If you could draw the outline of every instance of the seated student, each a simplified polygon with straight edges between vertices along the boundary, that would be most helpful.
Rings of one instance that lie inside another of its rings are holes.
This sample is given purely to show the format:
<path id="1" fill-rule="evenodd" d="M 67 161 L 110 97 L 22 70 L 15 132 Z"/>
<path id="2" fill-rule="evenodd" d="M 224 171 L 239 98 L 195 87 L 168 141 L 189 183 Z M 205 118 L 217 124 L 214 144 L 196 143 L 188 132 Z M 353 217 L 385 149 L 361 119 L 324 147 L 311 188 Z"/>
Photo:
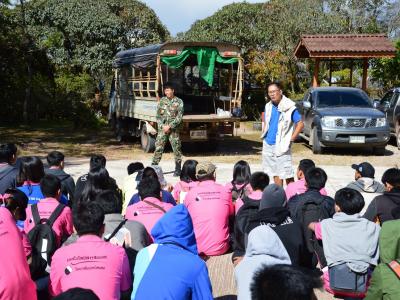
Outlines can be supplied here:
<path id="1" fill-rule="evenodd" d="M 392 211 L 400 206 L 400 169 L 396 168 L 390 168 L 384 172 L 381 180 L 385 187 L 385 192 L 381 195 L 374 198 L 368 207 L 363 217 L 371 221 L 377 221 L 381 224 L 387 221 L 395 219 L 393 216 Z"/>
<path id="2" fill-rule="evenodd" d="M 98 167 L 92 169 L 87 176 L 85 185 L 83 190 L 79 198 L 75 198 L 75 202 L 88 201 L 92 201 L 100 192 L 109 190 L 114 192 L 116 196 L 122 199 L 122 195 L 120 190 L 113 179 L 109 175 L 108 171 L 102 167 Z"/>
<path id="3" fill-rule="evenodd" d="M 19 173 L 17 177 L 17 181 L 18 189 L 25 193 L 28 198 L 28 205 L 36 204 L 40 201 L 45 198 L 41 190 L 40 185 L 41 180 L 45 175 L 44 171 L 44 167 L 42 162 L 39 157 L 34 156 L 28 157 L 22 157 L 20 160 L 20 164 Z M 60 202 L 64 204 L 68 204 L 68 200 L 63 194 L 60 198 Z"/>
<path id="4" fill-rule="evenodd" d="M 311 255 L 308 253 L 302 228 L 299 222 L 291 217 L 289 211 L 286 207 L 286 196 L 282 187 L 272 183 L 265 188 L 260 202 L 258 211 L 249 217 L 247 223 L 243 229 L 241 244 L 239 247 L 235 247 L 233 255 L 234 263 L 237 263 L 244 256 L 248 235 L 253 229 L 261 225 L 267 225 L 273 229 L 283 244 L 290 257 L 291 264 L 304 267 L 311 267 Z"/>
<path id="5" fill-rule="evenodd" d="M 246 161 L 240 160 L 234 165 L 233 172 L 233 177 L 232 181 L 226 184 L 226 187 L 230 189 L 232 194 L 232 201 L 235 202 L 239 198 L 243 198 L 248 195 L 252 192 L 250 184 L 251 171 L 249 165 Z"/>
<path id="6" fill-rule="evenodd" d="M 289 183 L 287 186 L 285 190 L 287 200 L 290 201 L 290 200 L 293 196 L 305 193 L 307 190 L 305 179 L 305 175 L 308 170 L 315 167 L 315 163 L 310 159 L 304 159 L 300 160 L 299 165 L 297 171 L 297 176 L 298 180 L 294 182 Z M 322 195 L 327 195 L 325 188 L 321 188 L 320 193 Z"/>
<path id="7" fill-rule="evenodd" d="M 253 192 L 249 196 L 245 196 L 243 200 L 239 198 L 235 203 L 235 209 L 237 209 L 233 227 L 233 248 L 234 252 L 232 258 L 235 264 L 236 263 L 236 259 L 243 256 L 245 252 L 245 230 L 248 224 L 250 217 L 257 214 L 260 205 L 260 201 L 262 197 L 264 188 L 269 185 L 269 179 L 268 175 L 262 172 L 256 172 L 251 175 L 250 182 Z M 243 201 L 245 203 L 243 206 Z"/>
<path id="8" fill-rule="evenodd" d="M 0 295 L 1 299 L 23 300 L 37 300 L 35 283 L 31 279 L 26 257 L 21 241 L 21 235 L 15 223 L 15 219 L 7 208 L 3 207 L 0 207 L 0 249 L 3 250 L 0 256 Z"/>
<path id="9" fill-rule="evenodd" d="M 253 200 L 257 201 L 261 200 L 263 191 L 265 187 L 269 184 L 269 177 L 266 173 L 260 172 L 256 172 L 251 175 L 250 180 L 250 185 L 251 191 L 248 195 L 243 197 L 243 199 L 241 198 L 237 198 L 235 202 L 235 212 L 236 216 L 237 214 L 242 206 L 243 206 L 244 202 L 249 202 L 246 200 L 250 200 L 250 202 Z M 258 209 L 258 202 L 254 202 L 256 203 Z"/>
<path id="10" fill-rule="evenodd" d="M 68 207 L 60 203 L 61 193 L 61 181 L 54 175 L 49 174 L 44 176 L 40 182 L 40 188 L 45 198 L 36 204 L 38 216 L 35 216 L 34 211 L 34 207 L 33 205 L 27 208 L 26 213 L 26 219 L 24 225 L 24 230 L 27 234 L 37 225 L 39 220 L 46 219 L 48 220 L 60 205 L 61 212 L 55 220 L 52 227 L 55 234 L 57 247 L 61 246 L 62 242 L 68 238 L 73 232 L 73 225 L 71 209 Z"/>
<path id="11" fill-rule="evenodd" d="M 139 193 L 141 201 L 132 205 L 128 206 L 127 211 L 125 217 L 128 220 L 132 220 L 137 221 L 141 223 L 145 226 L 147 231 L 149 235 L 154 225 L 167 211 L 173 207 L 173 205 L 169 203 L 162 202 L 160 198 L 161 190 L 160 184 L 156 178 L 152 177 L 144 177 L 140 182 L 138 186 Z"/>
<path id="12" fill-rule="evenodd" d="M 149 166 L 151 167 L 146 167 L 143 171 L 141 179 L 145 178 L 150 177 L 157 179 L 160 184 L 161 192 L 161 201 L 165 203 L 170 203 L 168 204 L 176 205 L 176 202 L 174 198 L 171 193 L 162 188 L 167 186 L 167 184 L 161 170 L 158 166 Z M 136 203 L 140 202 L 140 197 L 139 193 L 136 193 L 131 199 L 128 205 L 129 206 Z"/>
<path id="13" fill-rule="evenodd" d="M 126 209 L 130 200 L 133 196 L 133 195 L 137 193 L 137 186 L 140 180 L 139 178 L 141 177 L 142 171 L 144 169 L 144 165 L 140 162 L 133 162 L 135 163 L 130 163 L 127 168 L 127 170 L 128 176 L 124 178 L 122 189 L 123 202 L 122 215 L 125 215 Z"/>
<path id="14" fill-rule="evenodd" d="M 137 261 L 134 271 L 135 280 L 131 299 L 200 299 L 213 299 L 211 285 L 206 265 L 204 261 L 199 257 L 191 218 L 186 207 L 182 205 L 177 205 L 170 210 L 157 222 L 152 230 L 152 234 L 155 243 L 140 251 L 137 257 Z"/>
<path id="15" fill-rule="evenodd" d="M 318 299 L 314 293 L 314 289 L 319 289 L 322 285 L 319 275 L 314 272 L 294 266 L 288 265 L 271 265 L 259 269 L 254 276 L 251 286 L 251 299 L 260 300 L 311 300 Z"/>
<path id="16" fill-rule="evenodd" d="M 89 166 L 90 164 L 89 171 L 90 171 L 101 168 L 106 168 L 106 159 L 103 155 L 99 155 L 95 154 L 90 157 L 90 159 Z M 76 200 L 80 198 L 88 179 L 88 173 L 79 177 L 77 181 L 76 182 L 74 197 Z M 114 178 L 110 177 L 109 178 L 109 185 L 112 186 L 117 186 L 117 184 Z"/>
<path id="17" fill-rule="evenodd" d="M 178 203 L 183 203 L 185 197 L 187 193 L 190 189 L 198 184 L 195 174 L 196 172 L 196 167 L 198 163 L 196 160 L 186 160 L 183 165 L 180 176 L 180 181 L 176 183 L 173 189 L 173 195 L 175 199 Z"/>
<path id="18" fill-rule="evenodd" d="M 253 278 L 257 270 L 264 266 L 279 264 L 292 264 L 288 253 L 275 231 L 270 227 L 266 225 L 262 225 L 253 229 L 250 233 L 248 238 L 248 242 L 245 255 L 244 257 L 235 268 L 235 275 L 238 292 L 238 300 L 252 300 L 251 295 L 250 286 Z"/>
<path id="19" fill-rule="evenodd" d="M 327 263 L 327 267 L 323 268 L 324 276 L 324 286 L 327 291 L 335 295 L 339 296 L 361 298 L 365 297 L 366 285 L 364 291 L 357 292 L 350 290 L 346 293 L 337 291 L 330 281 L 330 274 L 333 267 L 337 268 L 341 265 L 347 265 L 345 272 L 352 274 L 365 274 L 366 280 L 371 266 L 376 266 L 379 258 L 378 243 L 380 226 L 361 217 L 360 213 L 364 205 L 364 201 L 362 196 L 359 192 L 349 188 L 344 188 L 337 191 L 335 195 L 335 213 L 333 217 L 317 223 L 310 223 L 309 228 L 314 231 L 317 239 L 322 240 L 323 245 L 323 249 Z M 336 278 L 345 275 L 341 273 L 335 273 Z"/>
<path id="20" fill-rule="evenodd" d="M 93 200 L 101 206 L 105 214 L 105 229 L 103 237 L 105 239 L 111 238 L 110 242 L 122 246 L 131 248 L 137 252 L 151 243 L 147 231 L 143 224 L 137 221 L 125 220 L 121 214 L 122 206 L 121 199 L 115 195 L 114 191 L 107 190 L 99 193 Z M 78 238 L 77 234 L 73 233 L 63 245 L 64 246 L 74 243 Z M 116 233 L 114 231 L 122 224 L 121 228 Z"/>
<path id="21" fill-rule="evenodd" d="M 288 208 L 292 217 L 298 221 L 302 226 L 307 247 L 310 253 L 313 253 L 313 264 L 317 265 L 317 256 L 319 259 L 319 263 L 324 267 L 326 264 L 322 247 L 321 242 L 316 240 L 308 226 L 312 222 L 316 222 L 327 218 L 331 218 L 335 212 L 335 203 L 332 198 L 321 194 L 320 190 L 326 186 L 327 176 L 324 170 L 317 168 L 311 168 L 305 175 L 307 191 L 302 194 L 293 196 L 289 202 L 288 200 Z"/>
<path id="22" fill-rule="evenodd" d="M 73 202 L 73 198 L 75 189 L 75 183 L 73 177 L 68 174 L 64 171 L 64 154 L 58 151 L 51 151 L 47 156 L 47 160 L 49 168 L 45 170 L 45 173 L 55 175 L 61 182 L 61 190 L 62 194 L 66 196 L 71 203 Z"/>
<path id="23" fill-rule="evenodd" d="M 17 147 L 13 144 L 2 144 L 0 147 L 0 194 L 4 194 L 7 189 L 16 187 L 16 178 L 18 174 L 18 168 L 14 164 L 16 159 Z"/>
<path id="24" fill-rule="evenodd" d="M 73 207 L 73 218 L 74 226 L 80 238 L 75 243 L 61 248 L 56 251 L 52 259 L 50 275 L 50 284 L 49 288 L 51 296 L 55 296 L 72 288 L 78 287 L 90 289 L 101 299 L 112 300 L 116 300 L 126 296 L 130 291 L 132 280 L 130 270 L 129 261 L 124 249 L 103 240 L 101 237 L 104 231 L 104 212 L 100 205 L 94 201 L 87 203 L 83 202 Z"/>
<path id="25" fill-rule="evenodd" d="M 400 273 L 398 268 L 400 256 L 400 249 L 399 245 L 400 241 L 400 215 L 397 215 L 397 220 L 388 221 L 383 224 L 380 232 L 379 243 L 380 262 L 373 272 L 372 276 L 365 300 L 381 300 L 400 299 L 400 288 L 399 279 Z"/>
<path id="26" fill-rule="evenodd" d="M 234 208 L 231 198 L 231 194 L 229 189 L 215 182 L 216 174 L 215 175 L 216 166 L 210 162 L 199 163 L 196 167 L 196 177 L 200 183 L 197 186 L 192 188 L 187 194 L 184 201 L 185 206 L 187 207 L 192 218 L 197 243 L 197 247 L 200 255 L 211 256 L 225 254 L 229 248 L 229 219 L 234 213 Z"/>
<path id="27" fill-rule="evenodd" d="M 21 233 L 22 244 L 24 249 L 25 254 L 28 259 L 31 254 L 32 250 L 31 245 L 25 232 L 24 231 L 24 222 L 26 218 L 26 211 L 28 203 L 28 199 L 26 195 L 21 191 L 15 188 L 11 188 L 6 190 L 5 194 L 0 195 L 0 206 L 4 206 L 10 211 L 14 218 L 16 223 L 17 227 Z"/>
<path id="28" fill-rule="evenodd" d="M 64 292 L 53 298 L 51 299 L 54 300 L 100 300 L 100 299 L 92 290 L 80 288 L 72 288 Z"/>
<path id="29" fill-rule="evenodd" d="M 364 162 L 360 164 L 354 164 L 351 166 L 355 171 L 355 181 L 351 182 L 346 187 L 354 189 L 361 193 L 364 199 L 365 203 L 364 208 L 362 212 L 363 214 L 373 199 L 377 196 L 382 194 L 385 190 L 385 186 L 374 179 L 375 174 L 375 170 L 373 166 L 367 162 Z"/>

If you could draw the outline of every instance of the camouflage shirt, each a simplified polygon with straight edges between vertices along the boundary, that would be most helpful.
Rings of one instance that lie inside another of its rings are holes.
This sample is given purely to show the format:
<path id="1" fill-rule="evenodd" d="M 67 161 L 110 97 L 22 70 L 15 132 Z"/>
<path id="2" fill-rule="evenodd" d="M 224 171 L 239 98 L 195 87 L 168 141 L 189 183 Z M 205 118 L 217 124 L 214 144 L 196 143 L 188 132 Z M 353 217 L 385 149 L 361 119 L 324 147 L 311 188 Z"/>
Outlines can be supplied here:
<path id="1" fill-rule="evenodd" d="M 173 99 L 169 99 L 166 97 L 162 97 L 159 102 L 157 108 L 157 115 L 156 117 L 159 130 L 165 125 L 169 125 L 173 129 L 178 129 L 182 122 L 184 108 L 183 105 L 183 101 L 179 98 L 175 96 Z"/>

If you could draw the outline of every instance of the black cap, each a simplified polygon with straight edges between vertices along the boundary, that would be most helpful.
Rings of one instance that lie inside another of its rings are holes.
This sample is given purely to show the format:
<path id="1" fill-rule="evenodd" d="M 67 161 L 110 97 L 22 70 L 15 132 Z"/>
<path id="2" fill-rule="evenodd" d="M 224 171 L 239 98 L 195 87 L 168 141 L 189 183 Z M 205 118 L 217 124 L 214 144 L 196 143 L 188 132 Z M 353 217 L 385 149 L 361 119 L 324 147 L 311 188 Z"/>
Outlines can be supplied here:
<path id="1" fill-rule="evenodd" d="M 373 178 L 374 178 L 375 173 L 375 169 L 374 168 L 371 164 L 367 162 L 363 162 L 363 163 L 356 165 L 358 164 L 354 164 L 351 166 L 352 168 L 360 173 L 362 177 Z"/>

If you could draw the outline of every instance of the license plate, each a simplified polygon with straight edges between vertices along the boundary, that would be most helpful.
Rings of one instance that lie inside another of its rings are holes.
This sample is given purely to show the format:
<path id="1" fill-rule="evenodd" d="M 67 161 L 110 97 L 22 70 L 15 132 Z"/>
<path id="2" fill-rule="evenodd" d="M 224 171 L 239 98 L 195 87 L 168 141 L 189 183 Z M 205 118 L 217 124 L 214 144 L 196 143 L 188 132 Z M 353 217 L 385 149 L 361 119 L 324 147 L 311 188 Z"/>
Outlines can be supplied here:
<path id="1" fill-rule="evenodd" d="M 194 131 L 190 131 L 190 138 L 193 139 L 207 139 L 207 131 L 205 130 L 192 130 Z"/>
<path id="2" fill-rule="evenodd" d="M 365 136 L 350 136 L 350 143 L 365 143 Z"/>

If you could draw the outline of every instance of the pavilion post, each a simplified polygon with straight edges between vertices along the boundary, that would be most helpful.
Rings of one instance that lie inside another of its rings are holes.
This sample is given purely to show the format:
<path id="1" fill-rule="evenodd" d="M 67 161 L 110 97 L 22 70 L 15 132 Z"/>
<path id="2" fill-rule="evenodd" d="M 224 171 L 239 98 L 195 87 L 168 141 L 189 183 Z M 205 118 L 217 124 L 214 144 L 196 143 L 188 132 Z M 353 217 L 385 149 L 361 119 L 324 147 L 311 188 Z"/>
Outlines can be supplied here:
<path id="1" fill-rule="evenodd" d="M 351 60 L 350 65 L 350 72 L 349 76 L 350 74 L 349 79 L 349 86 L 352 87 L 353 79 L 353 60 Z"/>
<path id="2" fill-rule="evenodd" d="M 333 85 L 332 84 L 332 60 L 330 60 L 329 65 L 329 86 Z"/>
<path id="3" fill-rule="evenodd" d="M 365 92 L 367 88 L 367 83 L 368 67 L 368 58 L 364 58 L 363 63 L 363 67 L 362 84 L 362 88 Z"/>
<path id="4" fill-rule="evenodd" d="M 317 58 L 315 60 L 314 72 L 312 84 L 313 87 L 318 87 L 318 80 L 319 68 L 320 60 L 321 59 Z"/>

